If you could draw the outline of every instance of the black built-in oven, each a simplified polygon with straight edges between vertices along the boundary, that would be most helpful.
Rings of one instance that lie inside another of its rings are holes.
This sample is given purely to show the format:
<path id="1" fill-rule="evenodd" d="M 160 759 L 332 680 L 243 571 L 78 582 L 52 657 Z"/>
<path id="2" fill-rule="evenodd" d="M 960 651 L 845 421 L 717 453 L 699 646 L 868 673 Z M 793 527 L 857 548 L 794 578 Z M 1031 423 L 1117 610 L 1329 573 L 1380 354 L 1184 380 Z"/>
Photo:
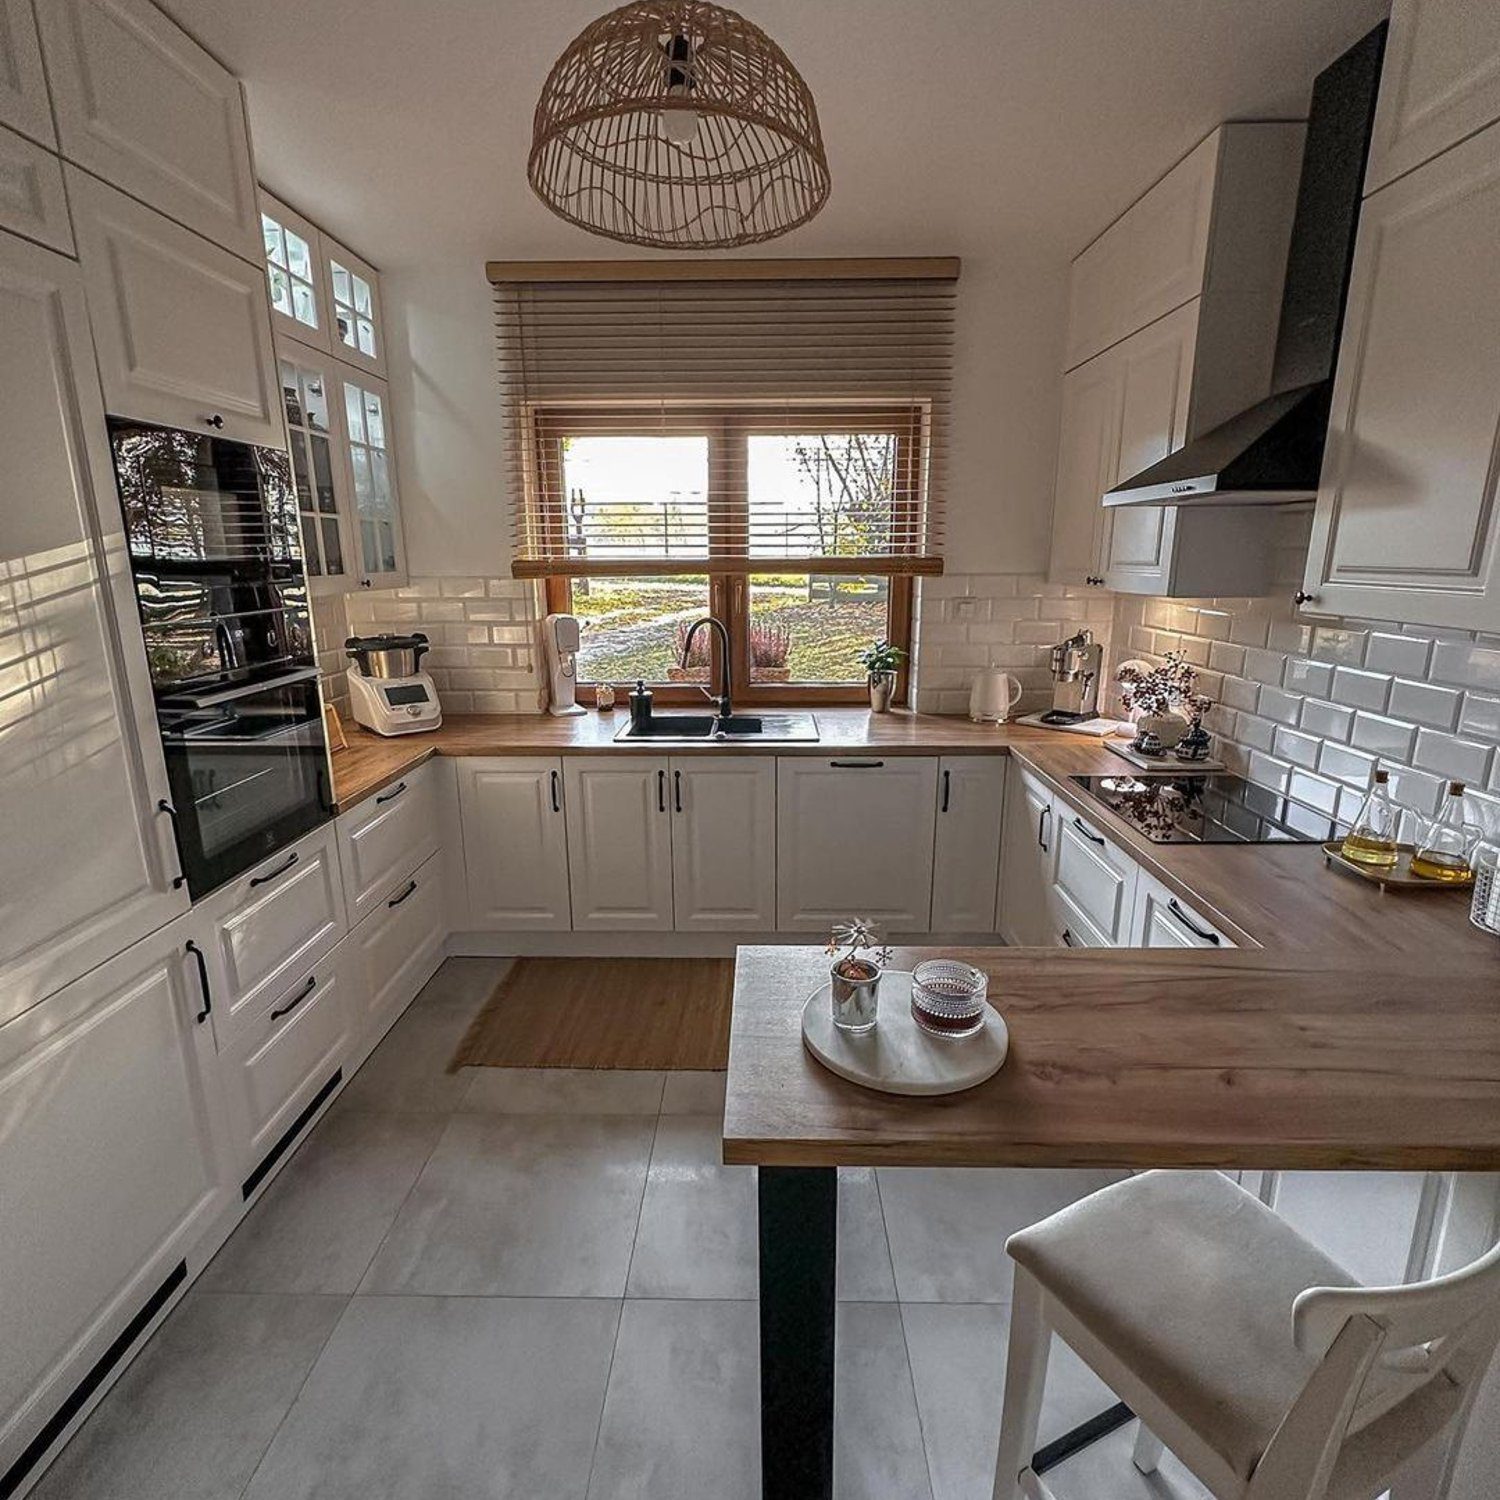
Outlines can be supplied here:
<path id="1" fill-rule="evenodd" d="M 170 810 L 189 892 L 199 898 L 332 816 L 329 767 L 300 543 L 298 495 L 286 452 L 112 417 L 110 427 L 129 552 L 171 793 Z"/>

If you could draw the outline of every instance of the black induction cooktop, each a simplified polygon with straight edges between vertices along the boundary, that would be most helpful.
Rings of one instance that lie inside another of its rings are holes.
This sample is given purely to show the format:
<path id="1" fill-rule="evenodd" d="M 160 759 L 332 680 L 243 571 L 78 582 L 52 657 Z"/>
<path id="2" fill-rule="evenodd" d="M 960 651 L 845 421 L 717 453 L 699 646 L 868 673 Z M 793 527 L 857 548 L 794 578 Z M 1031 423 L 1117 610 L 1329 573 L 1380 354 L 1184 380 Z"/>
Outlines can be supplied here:
<path id="1" fill-rule="evenodd" d="M 1229 773 L 1121 773 L 1105 775 L 1076 775 L 1070 778 L 1153 843 L 1312 843 L 1341 838 L 1348 828 L 1328 816 L 1289 797 Z"/>

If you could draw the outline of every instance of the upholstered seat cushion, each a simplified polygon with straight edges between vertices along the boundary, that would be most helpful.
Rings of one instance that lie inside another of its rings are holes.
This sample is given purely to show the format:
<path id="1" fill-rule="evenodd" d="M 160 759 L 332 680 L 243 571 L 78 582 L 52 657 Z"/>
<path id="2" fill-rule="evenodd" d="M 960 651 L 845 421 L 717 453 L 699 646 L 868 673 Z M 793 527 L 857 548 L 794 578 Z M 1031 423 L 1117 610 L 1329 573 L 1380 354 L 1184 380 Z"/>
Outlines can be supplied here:
<path id="1" fill-rule="evenodd" d="M 1292 1343 L 1292 1306 L 1297 1294 L 1312 1286 L 1357 1286 L 1352 1276 L 1239 1186 L 1215 1172 L 1153 1172 L 1115 1184 L 1010 1237 L 1007 1248 L 1012 1257 L 1241 1476 L 1246 1479 L 1317 1362 Z"/>

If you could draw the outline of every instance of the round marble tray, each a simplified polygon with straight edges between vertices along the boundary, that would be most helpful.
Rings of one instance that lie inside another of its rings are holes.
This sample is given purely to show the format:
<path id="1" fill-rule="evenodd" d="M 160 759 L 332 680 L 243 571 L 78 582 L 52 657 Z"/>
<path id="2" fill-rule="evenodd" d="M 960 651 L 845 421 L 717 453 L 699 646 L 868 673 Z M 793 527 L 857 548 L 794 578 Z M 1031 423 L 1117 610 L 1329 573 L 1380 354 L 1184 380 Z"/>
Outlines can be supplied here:
<path id="1" fill-rule="evenodd" d="M 826 980 L 806 1001 L 802 1014 L 803 1044 L 818 1061 L 839 1076 L 869 1088 L 894 1094 L 928 1096 L 959 1092 L 980 1084 L 1001 1069 L 1008 1051 L 1008 1030 L 998 1011 L 987 1005 L 983 1030 L 962 1039 L 936 1038 L 919 1029 L 910 1012 L 911 972 L 890 970 L 883 973 L 879 994 L 878 1024 L 868 1033 L 853 1035 L 838 1030 L 832 1023 L 830 985 Z"/>

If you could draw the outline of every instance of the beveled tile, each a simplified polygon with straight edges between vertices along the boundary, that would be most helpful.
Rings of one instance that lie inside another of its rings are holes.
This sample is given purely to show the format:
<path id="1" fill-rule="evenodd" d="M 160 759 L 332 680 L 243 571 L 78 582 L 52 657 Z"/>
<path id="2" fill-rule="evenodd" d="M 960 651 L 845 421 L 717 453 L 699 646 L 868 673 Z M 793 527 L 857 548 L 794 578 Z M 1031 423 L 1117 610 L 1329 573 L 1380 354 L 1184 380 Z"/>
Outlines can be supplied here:
<path id="1" fill-rule="evenodd" d="M 238 1500 L 346 1304 L 344 1296 L 214 1295 L 190 1291 L 59 1456 L 32 1494 L 41 1500 Z"/>
<path id="2" fill-rule="evenodd" d="M 664 1115 L 658 1122 L 626 1294 L 632 1297 L 754 1299 L 757 1294 L 757 1213 L 755 1168 L 720 1164 L 722 1127 L 720 1115 Z"/>
<path id="3" fill-rule="evenodd" d="M 899 1308 L 892 1304 L 844 1303 L 838 1307 L 835 1397 L 834 1500 L 922 1500 L 932 1494 Z"/>
<path id="4" fill-rule="evenodd" d="M 353 1292 L 442 1133 L 446 1117 L 434 1114 L 383 1114 L 349 1111 L 326 1114 L 205 1271 L 200 1284 L 206 1291 Z"/>
<path id="5" fill-rule="evenodd" d="M 655 1115 L 659 1110 L 665 1074 L 651 1071 L 571 1069 L 524 1069 L 477 1067 L 462 1070 L 469 1085 L 461 1106 L 466 1111 L 503 1114 L 618 1115 Z"/>
<path id="6" fill-rule="evenodd" d="M 247 1491 L 247 1500 L 510 1500 L 566 1500 L 584 1495 L 620 1305 L 604 1300 L 537 1300 L 356 1297 L 317 1363 Z"/>
<path id="7" fill-rule="evenodd" d="M 462 1006 L 443 1004 L 409 1009 L 388 1032 L 348 1084 L 333 1107 L 335 1111 L 358 1110 L 447 1113 L 458 1107 L 471 1082 L 463 1073 L 446 1071 L 469 1025 L 469 1012 Z"/>
<path id="8" fill-rule="evenodd" d="M 1008 1236 L 1119 1178 L 1119 1173 L 1087 1170 L 911 1168 L 880 1168 L 877 1172 L 898 1296 L 904 1301 L 965 1302 L 1005 1302 L 1011 1297 L 1012 1267 L 1004 1248 Z"/>
<path id="9" fill-rule="evenodd" d="M 665 1088 L 660 1107 L 664 1114 L 714 1114 L 722 1121 L 727 1077 L 727 1071 L 671 1071 L 666 1074 Z"/>
<path id="10" fill-rule="evenodd" d="M 873 1168 L 838 1168 L 838 1233 L 837 1296 L 842 1301 L 883 1302 L 896 1300 L 896 1288 L 875 1172 Z"/>
<path id="11" fill-rule="evenodd" d="M 758 1307 L 744 1301 L 636 1300 L 624 1304 L 587 1500 L 760 1500 Z"/>
<path id="12" fill-rule="evenodd" d="M 619 1297 L 624 1290 L 655 1125 L 654 1118 L 454 1115 L 361 1284 L 361 1291 L 506 1296 Z"/>

